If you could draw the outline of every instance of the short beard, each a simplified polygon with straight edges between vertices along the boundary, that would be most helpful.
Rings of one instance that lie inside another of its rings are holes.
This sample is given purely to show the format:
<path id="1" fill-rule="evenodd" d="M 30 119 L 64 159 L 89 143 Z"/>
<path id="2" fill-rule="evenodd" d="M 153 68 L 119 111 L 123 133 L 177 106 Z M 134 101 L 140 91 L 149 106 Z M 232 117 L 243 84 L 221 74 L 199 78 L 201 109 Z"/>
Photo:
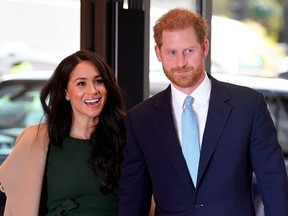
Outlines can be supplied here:
<path id="1" fill-rule="evenodd" d="M 204 72 L 204 67 L 205 66 L 201 65 L 199 67 L 195 69 L 193 66 L 190 66 L 182 68 L 176 67 L 178 68 L 173 68 L 169 70 L 167 70 L 163 67 L 164 72 L 167 78 L 174 84 L 182 88 L 188 88 L 196 85 L 202 77 Z M 178 71 L 191 71 L 193 72 L 188 75 L 190 76 L 178 76 L 174 74 Z"/>

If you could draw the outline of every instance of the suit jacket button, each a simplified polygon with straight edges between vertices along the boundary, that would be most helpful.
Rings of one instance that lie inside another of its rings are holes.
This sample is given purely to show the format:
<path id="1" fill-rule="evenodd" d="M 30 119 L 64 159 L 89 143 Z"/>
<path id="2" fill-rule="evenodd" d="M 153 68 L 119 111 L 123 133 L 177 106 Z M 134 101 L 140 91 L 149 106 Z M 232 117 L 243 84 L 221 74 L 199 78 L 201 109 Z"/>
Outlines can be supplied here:
<path id="1" fill-rule="evenodd" d="M 195 208 L 199 208 L 203 207 L 203 204 L 195 204 L 194 206 Z"/>

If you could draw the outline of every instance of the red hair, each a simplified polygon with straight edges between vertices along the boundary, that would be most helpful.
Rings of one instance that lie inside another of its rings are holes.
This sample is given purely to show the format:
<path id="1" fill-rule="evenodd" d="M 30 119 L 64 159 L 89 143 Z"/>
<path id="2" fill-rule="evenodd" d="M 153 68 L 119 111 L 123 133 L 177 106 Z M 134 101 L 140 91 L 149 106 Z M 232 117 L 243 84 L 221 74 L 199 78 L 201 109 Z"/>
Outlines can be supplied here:
<path id="1" fill-rule="evenodd" d="M 155 42 L 158 47 L 161 47 L 162 43 L 162 32 L 165 30 L 178 30 L 185 29 L 191 27 L 193 28 L 196 34 L 198 42 L 202 44 L 206 38 L 207 36 L 207 24 L 205 20 L 197 13 L 189 10 L 187 9 L 176 8 L 169 11 L 158 19 L 154 27 L 154 38 Z"/>

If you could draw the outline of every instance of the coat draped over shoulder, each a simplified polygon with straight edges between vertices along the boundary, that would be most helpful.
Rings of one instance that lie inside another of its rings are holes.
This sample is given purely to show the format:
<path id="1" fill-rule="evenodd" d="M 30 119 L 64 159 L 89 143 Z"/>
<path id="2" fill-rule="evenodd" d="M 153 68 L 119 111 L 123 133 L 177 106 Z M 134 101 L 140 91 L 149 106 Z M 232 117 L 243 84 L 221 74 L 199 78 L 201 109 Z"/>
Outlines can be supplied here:
<path id="1" fill-rule="evenodd" d="M 49 142 L 48 140 L 47 127 L 46 123 L 36 125 L 32 125 L 25 128 L 21 134 L 17 137 L 15 146 L 10 154 L 0 167 L 0 174 L 1 190 L 5 193 L 7 198 L 6 201 L 4 216 L 17 216 L 21 215 L 38 216 L 40 199 L 43 179 Z"/>

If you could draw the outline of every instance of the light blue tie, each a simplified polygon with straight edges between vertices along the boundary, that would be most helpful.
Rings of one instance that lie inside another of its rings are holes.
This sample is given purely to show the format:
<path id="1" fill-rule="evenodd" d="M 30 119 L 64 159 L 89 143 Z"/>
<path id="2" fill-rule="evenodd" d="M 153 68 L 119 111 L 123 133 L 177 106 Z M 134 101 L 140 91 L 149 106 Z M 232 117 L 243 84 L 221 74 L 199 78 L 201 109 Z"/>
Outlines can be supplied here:
<path id="1" fill-rule="evenodd" d="M 199 136 L 198 125 L 196 115 L 194 111 L 193 110 L 192 105 L 194 98 L 191 96 L 187 96 L 185 100 L 184 107 L 182 115 L 182 151 L 184 156 L 192 179 L 195 187 L 196 187 L 197 181 L 200 152 Z"/>

